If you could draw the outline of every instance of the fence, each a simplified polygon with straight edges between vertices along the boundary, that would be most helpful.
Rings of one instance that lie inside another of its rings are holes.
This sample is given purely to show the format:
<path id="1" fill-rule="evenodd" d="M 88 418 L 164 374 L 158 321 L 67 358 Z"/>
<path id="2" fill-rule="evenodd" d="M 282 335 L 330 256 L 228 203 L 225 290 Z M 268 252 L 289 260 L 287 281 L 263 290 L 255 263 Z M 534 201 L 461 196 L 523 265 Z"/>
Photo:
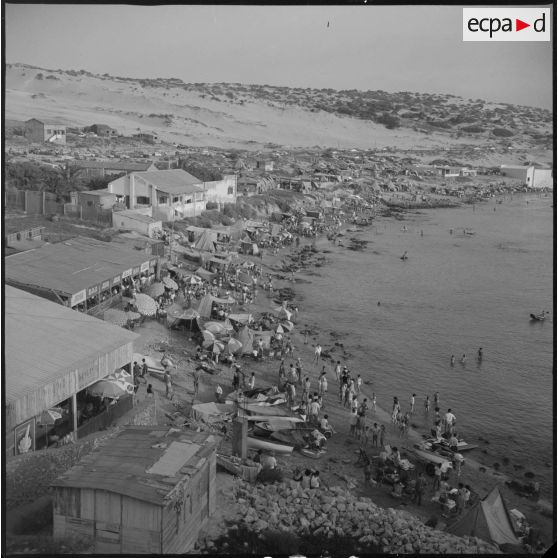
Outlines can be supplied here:
<path id="1" fill-rule="evenodd" d="M 87 423 L 77 429 L 77 438 L 80 439 L 92 433 L 108 427 L 117 419 L 133 408 L 133 395 L 127 395 L 119 398 L 119 399 L 115 404 L 110 406 L 98 415 L 88 420 Z"/>

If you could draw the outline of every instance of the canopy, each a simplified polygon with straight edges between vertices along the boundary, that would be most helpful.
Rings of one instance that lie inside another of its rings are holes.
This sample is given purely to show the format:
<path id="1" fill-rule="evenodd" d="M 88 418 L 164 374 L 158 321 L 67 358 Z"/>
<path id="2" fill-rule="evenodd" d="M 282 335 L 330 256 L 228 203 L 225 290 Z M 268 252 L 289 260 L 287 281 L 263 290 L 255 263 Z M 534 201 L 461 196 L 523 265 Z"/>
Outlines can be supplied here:
<path id="1" fill-rule="evenodd" d="M 224 324 L 220 322 L 210 321 L 212 322 L 206 322 L 204 325 L 205 330 L 218 335 L 222 334 L 226 334 L 228 331 Z"/>
<path id="2" fill-rule="evenodd" d="M 280 325 L 285 330 L 290 331 L 294 328 L 294 324 L 291 321 L 287 320 L 283 320 Z"/>
<path id="3" fill-rule="evenodd" d="M 195 244 L 195 248 L 199 250 L 204 251 L 215 252 L 215 242 L 217 239 L 217 233 L 211 231 L 205 230 L 198 239 Z"/>
<path id="4" fill-rule="evenodd" d="M 246 324 L 250 323 L 253 319 L 252 315 L 248 313 L 239 313 L 237 314 L 229 314 L 228 318 L 229 320 L 237 322 L 241 324 Z"/>
<path id="5" fill-rule="evenodd" d="M 207 348 L 214 344 L 216 338 L 214 334 L 206 330 L 205 329 L 202 333 L 203 337 L 203 341 L 202 346 L 205 348 Z"/>
<path id="6" fill-rule="evenodd" d="M 290 311 L 283 307 L 281 307 L 278 312 L 278 316 L 280 319 L 289 320 L 290 320 L 292 314 Z"/>
<path id="7" fill-rule="evenodd" d="M 53 408 L 45 410 L 41 413 L 40 417 L 37 422 L 43 425 L 50 425 L 55 424 L 56 421 L 62 418 L 63 414 L 62 408 Z"/>
<path id="8" fill-rule="evenodd" d="M 458 536 L 472 536 L 477 537 L 488 542 L 500 545 L 505 544 L 519 545 L 520 543 L 514 532 L 513 523 L 511 519 L 507 508 L 497 485 L 482 501 L 479 501 L 451 526 L 447 528 L 447 531 Z"/>
<path id="9" fill-rule="evenodd" d="M 224 420 L 233 414 L 235 411 L 233 406 L 224 404 L 217 404 L 213 402 L 197 404 L 192 406 L 192 414 L 194 419 L 199 421 L 212 422 L 216 420 Z"/>
<path id="10" fill-rule="evenodd" d="M 202 267 L 199 267 L 195 272 L 196 275 L 200 277 L 204 280 L 209 282 L 213 280 L 214 279 L 216 275 L 207 270 Z"/>

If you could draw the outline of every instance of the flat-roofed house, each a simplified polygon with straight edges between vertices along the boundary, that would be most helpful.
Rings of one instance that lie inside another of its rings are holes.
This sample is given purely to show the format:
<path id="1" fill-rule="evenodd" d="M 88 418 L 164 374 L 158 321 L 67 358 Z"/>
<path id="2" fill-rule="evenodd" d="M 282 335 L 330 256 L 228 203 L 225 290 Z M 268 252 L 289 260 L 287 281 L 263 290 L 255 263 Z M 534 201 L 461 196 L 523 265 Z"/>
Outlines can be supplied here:
<path id="1" fill-rule="evenodd" d="M 220 439 L 211 433 L 176 430 L 160 426 L 128 426 L 87 456 L 53 482 L 53 537 L 58 538 L 72 536 L 93 538 L 96 553 L 119 554 L 182 554 L 192 550 L 200 532 L 216 509 L 216 449 Z"/>
<path id="2" fill-rule="evenodd" d="M 51 122 L 46 122 L 33 118 L 25 122 L 25 137 L 30 141 L 36 143 L 44 143 L 46 142 L 65 145 L 66 143 L 66 126 L 59 123 Z"/>
<path id="3" fill-rule="evenodd" d="M 206 201 L 203 182 L 182 169 L 163 170 L 142 172 L 134 172 L 110 182 L 107 187 L 109 191 L 116 194 L 118 201 L 122 200 L 128 209 L 151 206 L 153 209 L 152 218 L 168 221 L 198 215 L 205 209 Z"/>
<path id="4" fill-rule="evenodd" d="M 553 187 L 553 172 L 551 168 L 543 168 L 533 165 L 527 165 L 523 166 L 515 165 L 501 165 L 500 168 L 501 175 L 516 179 L 519 181 L 525 186 L 536 189 L 549 189 Z"/>

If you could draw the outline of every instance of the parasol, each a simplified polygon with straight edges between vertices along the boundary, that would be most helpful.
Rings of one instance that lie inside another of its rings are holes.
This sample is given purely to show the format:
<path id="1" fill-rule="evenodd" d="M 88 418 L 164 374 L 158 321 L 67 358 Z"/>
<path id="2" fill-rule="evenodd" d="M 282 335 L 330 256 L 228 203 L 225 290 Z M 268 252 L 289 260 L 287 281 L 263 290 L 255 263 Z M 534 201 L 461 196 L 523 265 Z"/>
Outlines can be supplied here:
<path id="1" fill-rule="evenodd" d="M 174 290 L 178 290 L 178 286 L 176 282 L 172 279 L 167 276 L 162 279 L 164 286 L 170 289 Z"/>
<path id="2" fill-rule="evenodd" d="M 279 324 L 278 326 L 277 324 L 276 333 L 280 334 L 283 333 L 284 333 L 284 328 Z"/>
<path id="3" fill-rule="evenodd" d="M 207 322 L 204 326 L 205 330 L 210 332 L 215 335 L 224 334 L 228 333 L 227 332 L 227 328 L 222 324 L 218 322 L 213 321 Z"/>
<path id="4" fill-rule="evenodd" d="M 132 321 L 137 320 L 141 318 L 141 314 L 137 313 L 139 312 L 128 311 L 127 314 L 127 316 L 128 320 Z"/>
<path id="5" fill-rule="evenodd" d="M 214 351 L 216 347 L 219 351 L 219 352 L 223 352 L 225 348 L 225 346 L 222 342 L 216 341 L 215 341 L 213 345 Z"/>
<path id="6" fill-rule="evenodd" d="M 141 293 L 136 295 L 135 302 L 136 307 L 138 312 L 142 315 L 148 316 L 152 316 L 156 313 L 158 306 L 154 299 L 149 296 Z"/>
<path id="7" fill-rule="evenodd" d="M 133 392 L 133 385 L 127 382 L 103 379 L 95 383 L 87 388 L 91 395 L 100 397 L 117 398 L 125 394 L 130 392 L 128 386 L 131 386 L 131 392 Z"/>
<path id="8" fill-rule="evenodd" d="M 160 282 L 156 282 L 152 284 L 146 289 L 146 293 L 150 296 L 154 298 L 156 298 L 164 294 L 165 290 L 164 284 Z"/>
<path id="9" fill-rule="evenodd" d="M 198 284 L 202 283 L 202 279 L 199 277 L 195 275 L 191 275 L 186 277 L 185 276 L 184 281 L 187 283 L 192 284 L 190 285 Z"/>
<path id="10" fill-rule="evenodd" d="M 287 320 L 283 320 L 280 325 L 285 329 L 288 331 L 290 331 L 294 328 L 294 324 L 291 321 Z"/>
<path id="11" fill-rule="evenodd" d="M 43 411 L 40 416 L 38 423 L 44 425 L 50 425 L 55 424 L 56 421 L 62 418 L 62 408 L 54 408 L 48 409 Z"/>
<path id="12" fill-rule="evenodd" d="M 192 320 L 196 318 L 199 318 L 200 316 L 199 312 L 191 308 L 184 310 L 183 314 L 179 317 L 182 319 L 188 320 Z"/>
<path id="13" fill-rule="evenodd" d="M 203 341 L 202 346 L 205 348 L 207 348 L 215 342 L 215 335 L 212 333 L 206 330 L 205 329 L 202 333 L 203 337 Z"/>
<path id="14" fill-rule="evenodd" d="M 115 325 L 122 326 L 126 325 L 128 322 L 128 316 L 127 312 L 118 309 L 110 308 L 105 311 L 103 315 L 103 320 Z"/>
<path id="15" fill-rule="evenodd" d="M 234 354 L 236 353 L 240 350 L 242 349 L 242 344 L 239 340 L 232 338 L 228 341 L 226 348 L 227 350 L 230 354 Z"/>

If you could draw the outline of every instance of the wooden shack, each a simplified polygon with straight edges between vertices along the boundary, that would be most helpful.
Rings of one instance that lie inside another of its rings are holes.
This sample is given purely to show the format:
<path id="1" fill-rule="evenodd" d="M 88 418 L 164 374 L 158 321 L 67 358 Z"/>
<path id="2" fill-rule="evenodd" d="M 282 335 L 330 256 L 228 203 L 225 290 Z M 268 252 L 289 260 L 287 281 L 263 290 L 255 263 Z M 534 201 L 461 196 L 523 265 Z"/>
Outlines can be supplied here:
<path id="1" fill-rule="evenodd" d="M 216 450 L 219 438 L 209 433 L 184 432 L 158 426 L 129 426 L 53 482 L 53 534 L 55 538 L 74 535 L 91 537 L 94 541 L 96 553 L 148 553 L 157 554 L 184 553 L 191 550 L 208 518 L 215 511 L 216 497 Z"/>

